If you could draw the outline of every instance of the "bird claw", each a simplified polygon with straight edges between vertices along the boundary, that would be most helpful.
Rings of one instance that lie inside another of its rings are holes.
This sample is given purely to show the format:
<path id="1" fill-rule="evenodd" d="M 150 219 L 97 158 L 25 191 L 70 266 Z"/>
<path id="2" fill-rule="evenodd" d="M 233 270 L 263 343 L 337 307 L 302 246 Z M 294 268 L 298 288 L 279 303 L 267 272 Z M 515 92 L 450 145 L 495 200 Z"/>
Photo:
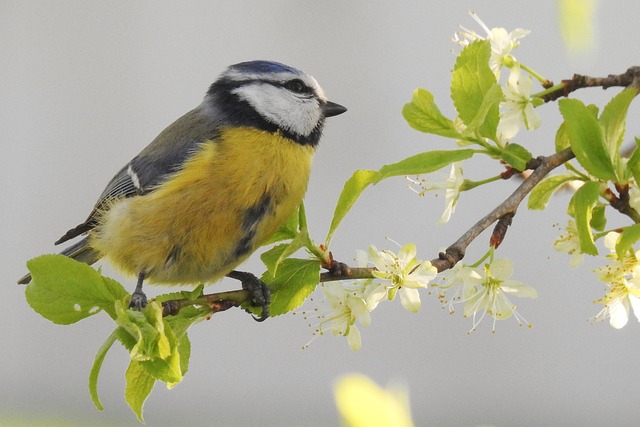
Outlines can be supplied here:
<path id="1" fill-rule="evenodd" d="M 260 279 L 251 273 L 238 271 L 234 270 L 227 275 L 229 277 L 241 281 L 243 290 L 249 291 L 251 297 L 250 301 L 252 306 L 261 307 L 262 311 L 260 318 L 253 315 L 254 320 L 261 322 L 265 320 L 269 317 L 269 305 L 271 301 L 271 293 L 269 287 Z"/>
<path id="2" fill-rule="evenodd" d="M 271 301 L 271 295 L 270 290 L 264 282 L 252 274 L 252 277 L 247 280 L 242 282 L 243 289 L 249 291 L 251 295 L 251 305 L 262 308 L 262 312 L 260 317 L 252 316 L 256 321 L 261 322 L 265 320 L 269 317 L 269 305 Z"/>
<path id="3" fill-rule="evenodd" d="M 131 297 L 129 308 L 134 309 L 139 311 L 146 307 L 148 301 L 146 295 L 141 291 L 135 290 L 137 291 L 134 291 Z"/>

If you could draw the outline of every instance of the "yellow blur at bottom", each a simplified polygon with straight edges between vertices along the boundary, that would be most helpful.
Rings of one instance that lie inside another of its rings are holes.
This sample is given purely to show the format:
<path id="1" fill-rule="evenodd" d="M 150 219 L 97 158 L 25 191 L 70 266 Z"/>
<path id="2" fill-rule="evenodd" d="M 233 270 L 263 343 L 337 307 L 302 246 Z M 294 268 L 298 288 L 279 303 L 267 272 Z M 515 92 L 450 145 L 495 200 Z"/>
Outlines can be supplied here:
<path id="1" fill-rule="evenodd" d="M 367 377 L 357 374 L 351 374 L 339 379 L 334 388 L 336 402 L 343 424 L 348 427 L 414 427 L 411 417 L 407 391 L 401 388 L 387 390 L 380 387 Z"/>

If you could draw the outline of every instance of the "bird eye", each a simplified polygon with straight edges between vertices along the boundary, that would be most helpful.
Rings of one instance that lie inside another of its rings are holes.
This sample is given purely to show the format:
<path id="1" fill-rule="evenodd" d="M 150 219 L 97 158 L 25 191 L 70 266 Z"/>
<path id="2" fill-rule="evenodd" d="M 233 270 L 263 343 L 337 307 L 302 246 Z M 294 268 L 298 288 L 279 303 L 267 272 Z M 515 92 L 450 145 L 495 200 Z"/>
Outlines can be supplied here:
<path id="1" fill-rule="evenodd" d="M 292 92 L 297 93 L 303 93 L 308 92 L 308 88 L 307 87 L 302 80 L 298 79 L 288 80 L 284 85 L 284 87 Z"/>

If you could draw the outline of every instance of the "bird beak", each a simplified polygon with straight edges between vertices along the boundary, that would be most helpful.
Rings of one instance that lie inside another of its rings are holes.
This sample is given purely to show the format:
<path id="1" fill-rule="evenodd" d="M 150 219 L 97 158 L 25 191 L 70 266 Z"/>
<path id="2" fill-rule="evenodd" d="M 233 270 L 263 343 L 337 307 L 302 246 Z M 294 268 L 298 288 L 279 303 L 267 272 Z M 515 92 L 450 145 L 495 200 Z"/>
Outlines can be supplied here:
<path id="1" fill-rule="evenodd" d="M 347 111 L 347 110 L 348 109 L 343 106 L 336 103 L 330 102 L 332 101 L 328 101 L 322 105 L 322 109 L 325 117 L 330 117 L 339 115 Z"/>

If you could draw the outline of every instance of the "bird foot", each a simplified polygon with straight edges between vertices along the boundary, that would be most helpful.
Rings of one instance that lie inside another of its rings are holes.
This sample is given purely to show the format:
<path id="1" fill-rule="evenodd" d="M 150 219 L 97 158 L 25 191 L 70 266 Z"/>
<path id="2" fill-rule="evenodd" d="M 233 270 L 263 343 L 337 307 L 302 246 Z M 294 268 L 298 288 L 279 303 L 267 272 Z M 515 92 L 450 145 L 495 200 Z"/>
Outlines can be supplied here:
<path id="1" fill-rule="evenodd" d="M 271 293 L 269 288 L 261 279 L 250 273 L 237 271 L 233 270 L 227 276 L 241 281 L 243 289 L 248 291 L 251 295 L 251 305 L 262 308 L 262 312 L 260 317 L 253 316 L 254 320 L 261 322 L 265 320 L 269 317 L 269 305 L 271 301 Z"/>
<path id="2" fill-rule="evenodd" d="M 137 290 L 133 292 L 129 306 L 129 308 L 134 309 L 139 311 L 145 307 L 146 307 L 147 303 L 147 298 L 144 292 Z"/>

